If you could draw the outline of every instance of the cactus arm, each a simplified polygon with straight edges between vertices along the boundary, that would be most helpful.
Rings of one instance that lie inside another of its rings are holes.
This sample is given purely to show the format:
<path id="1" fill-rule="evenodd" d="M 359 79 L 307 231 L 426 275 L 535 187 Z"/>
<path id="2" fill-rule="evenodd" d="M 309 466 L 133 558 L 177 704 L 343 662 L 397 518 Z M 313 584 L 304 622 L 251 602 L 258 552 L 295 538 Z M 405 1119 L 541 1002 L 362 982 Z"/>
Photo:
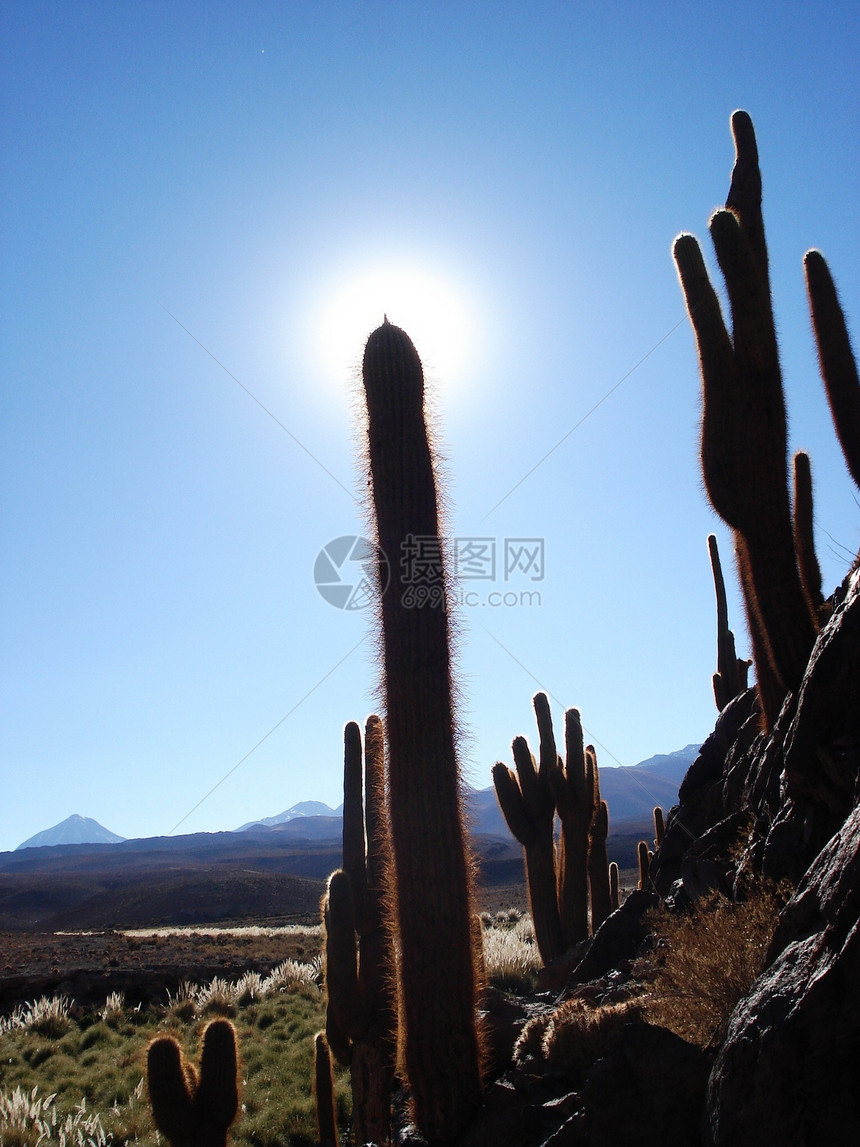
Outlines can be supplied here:
<path id="1" fill-rule="evenodd" d="M 718 710 L 722 711 L 729 702 L 747 688 L 747 678 L 750 662 L 736 656 L 734 635 L 728 624 L 728 613 L 726 593 L 716 536 L 709 534 L 708 543 L 717 604 L 717 671 L 713 677 L 713 684 L 715 700 Z"/>
<path id="2" fill-rule="evenodd" d="M 793 458 L 794 494 L 793 527 L 796 556 L 803 589 L 812 612 L 820 618 L 824 602 L 822 590 L 822 576 L 815 549 L 814 532 L 813 493 L 810 458 L 805 452 L 798 451 Z"/>
<path id="3" fill-rule="evenodd" d="M 235 1031 L 229 1021 L 217 1020 L 208 1025 L 204 1034 L 199 1076 L 199 1083 L 193 1102 L 195 1113 L 202 1127 L 206 1128 L 206 1141 L 213 1143 L 226 1142 L 227 1131 L 235 1119 L 238 1111 L 237 1058 Z"/>
<path id="4" fill-rule="evenodd" d="M 536 827 L 528 815 L 516 774 L 502 762 L 497 762 L 492 768 L 492 777 L 498 802 L 509 829 L 517 841 L 525 848 L 533 844 L 536 837 Z"/>
<path id="5" fill-rule="evenodd" d="M 614 861 L 609 864 L 610 888 L 610 898 L 612 911 L 615 911 L 620 905 L 619 874 L 618 864 Z"/>
<path id="6" fill-rule="evenodd" d="M 818 350 L 820 369 L 837 435 L 850 473 L 855 483 L 860 487 L 860 381 L 843 311 L 827 263 L 820 252 L 814 249 L 807 252 L 804 258 L 804 268 L 814 331 Z"/>
<path id="7" fill-rule="evenodd" d="M 177 1145 L 192 1143 L 196 1125 L 192 1108 L 192 1095 L 180 1047 L 173 1037 L 162 1036 L 155 1039 L 149 1046 L 147 1060 L 147 1075 L 150 1099 L 155 1125 L 171 1144 Z"/>

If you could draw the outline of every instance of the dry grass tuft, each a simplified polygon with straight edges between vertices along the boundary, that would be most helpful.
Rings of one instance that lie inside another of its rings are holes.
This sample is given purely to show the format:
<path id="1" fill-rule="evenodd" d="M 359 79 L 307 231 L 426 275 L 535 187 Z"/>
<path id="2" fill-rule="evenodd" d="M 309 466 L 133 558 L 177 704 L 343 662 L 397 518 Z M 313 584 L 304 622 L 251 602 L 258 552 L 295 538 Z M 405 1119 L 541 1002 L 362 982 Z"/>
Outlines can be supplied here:
<path id="1" fill-rule="evenodd" d="M 605 1005 L 594 1005 L 578 997 L 564 1003 L 553 1012 L 533 1019 L 525 1026 L 514 1049 L 514 1061 L 521 1063 L 530 1057 L 544 1061 L 552 1071 L 567 1075 L 577 1075 L 607 1054 L 621 1028 L 642 1018 L 642 1002 L 641 998 Z"/>
<path id="2" fill-rule="evenodd" d="M 634 975 L 646 990 L 645 1019 L 668 1028 L 686 1040 L 706 1049 L 721 1044 L 732 1012 L 763 969 L 764 959 L 785 897 L 776 890 L 763 885 L 751 890 L 747 900 L 736 903 L 716 894 L 698 903 L 689 914 L 673 915 L 661 909 L 651 917 L 656 941 L 652 950 L 635 962 Z"/>

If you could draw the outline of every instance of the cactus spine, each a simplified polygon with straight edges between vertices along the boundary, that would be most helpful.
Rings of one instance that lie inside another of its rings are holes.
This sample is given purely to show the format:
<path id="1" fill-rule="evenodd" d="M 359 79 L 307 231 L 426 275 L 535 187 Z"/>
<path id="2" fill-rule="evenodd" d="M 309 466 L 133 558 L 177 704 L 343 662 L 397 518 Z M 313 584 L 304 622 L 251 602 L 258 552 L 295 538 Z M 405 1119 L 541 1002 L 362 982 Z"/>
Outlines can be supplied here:
<path id="1" fill-rule="evenodd" d="M 540 742 L 540 761 L 538 769 L 524 737 L 515 737 L 512 747 L 516 774 L 500 761 L 493 767 L 492 774 L 498 801 L 510 829 L 524 849 L 528 895 L 537 944 L 543 964 L 548 964 L 564 951 L 556 888 L 555 849 L 553 834 L 555 805 L 549 777 L 551 772 L 557 765 L 557 752 L 553 733 L 548 698 L 540 692 L 533 701 L 538 723 Z"/>
<path id="2" fill-rule="evenodd" d="M 770 729 L 786 692 L 798 689 L 817 631 L 800 582 L 795 555 L 787 477 L 787 432 L 783 391 L 770 294 L 767 252 L 761 208 L 761 181 L 755 137 L 750 117 L 738 110 L 731 119 L 737 154 L 726 209 L 713 213 L 709 228 L 728 292 L 732 318 L 732 337 L 728 334 L 696 240 L 690 235 L 679 236 L 673 249 L 698 346 L 703 386 L 702 463 L 706 488 L 714 508 L 735 532 L 737 556 L 748 614 L 765 723 Z"/>
<path id="3" fill-rule="evenodd" d="M 388 787 L 398 935 L 398 1019 L 403 1061 L 412 1090 L 415 1120 L 421 1132 L 434 1143 L 453 1139 L 479 1106 L 481 1097 L 481 1065 L 476 1019 L 476 978 L 471 926 L 472 864 L 467 852 L 461 805 L 449 644 L 444 552 L 433 554 L 437 576 L 425 595 L 416 595 L 408 548 L 426 540 L 439 546 L 436 482 L 424 414 L 424 380 L 419 356 L 407 334 L 387 321 L 368 338 L 362 370 L 367 403 L 369 458 L 378 543 L 392 565 L 392 582 L 381 598 L 388 758 Z"/>
<path id="4" fill-rule="evenodd" d="M 390 936 L 383 915 L 384 880 L 388 859 L 388 842 L 383 812 L 384 796 L 384 749 L 382 721 L 374 714 L 366 721 L 363 760 L 360 728 L 354 721 L 347 724 L 344 731 L 344 776 L 343 869 L 331 874 L 324 906 L 326 936 L 327 1036 L 336 1057 L 351 1068 L 354 1125 L 360 1142 L 387 1142 L 390 1129 L 390 1098 L 395 1049 L 395 1007 L 391 985 Z M 358 960 L 356 956 L 356 931 L 358 935 Z"/>
<path id="5" fill-rule="evenodd" d="M 225 1147 L 229 1129 L 236 1117 L 238 1109 L 237 1058 L 235 1031 L 228 1020 L 218 1019 L 208 1024 L 203 1035 L 203 1048 L 198 1072 L 186 1060 L 177 1041 L 171 1036 L 158 1036 L 149 1046 L 147 1060 L 147 1076 L 154 1121 L 158 1129 L 174 1147 Z"/>

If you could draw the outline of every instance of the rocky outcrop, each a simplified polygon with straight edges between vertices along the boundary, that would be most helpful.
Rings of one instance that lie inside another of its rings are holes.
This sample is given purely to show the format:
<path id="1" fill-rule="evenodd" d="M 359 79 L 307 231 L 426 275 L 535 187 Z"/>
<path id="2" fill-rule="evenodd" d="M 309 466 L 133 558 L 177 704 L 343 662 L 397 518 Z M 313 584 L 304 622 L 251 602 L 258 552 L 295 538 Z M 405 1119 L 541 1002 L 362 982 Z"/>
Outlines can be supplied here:
<path id="1" fill-rule="evenodd" d="M 860 1036 L 860 811 L 858 807 L 820 853 L 782 914 L 769 956 L 770 964 L 735 1011 L 709 1081 L 705 1141 L 714 1147 L 761 1144 L 764 1128 L 770 1142 L 808 1147 L 860 1141 L 860 1104 L 856 1076 Z"/>

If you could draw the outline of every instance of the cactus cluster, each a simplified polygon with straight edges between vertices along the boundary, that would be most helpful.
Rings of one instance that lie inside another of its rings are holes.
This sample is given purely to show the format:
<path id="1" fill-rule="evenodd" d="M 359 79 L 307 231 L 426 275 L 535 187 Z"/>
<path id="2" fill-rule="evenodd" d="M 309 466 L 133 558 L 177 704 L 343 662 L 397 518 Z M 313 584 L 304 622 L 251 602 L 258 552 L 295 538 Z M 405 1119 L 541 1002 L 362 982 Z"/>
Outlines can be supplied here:
<path id="1" fill-rule="evenodd" d="M 391 940 L 383 910 L 388 854 L 388 838 L 384 814 L 384 745 L 382 721 L 374 714 L 366 721 L 363 753 L 360 728 L 352 721 L 344 729 L 343 868 L 330 875 L 322 907 L 325 932 L 327 1011 L 325 1041 L 340 1062 L 351 1067 L 354 1126 L 359 1142 L 388 1142 L 390 1126 L 390 1098 L 395 1056 L 395 1007 L 392 987 Z"/>
<path id="2" fill-rule="evenodd" d="M 533 700 L 539 735 L 539 761 L 537 765 L 524 736 L 515 738 L 512 747 L 516 772 L 498 761 L 491 770 L 498 801 L 510 830 L 523 847 L 528 893 L 538 949 L 546 965 L 598 928 L 613 909 L 610 867 L 606 850 L 608 830 L 608 807 L 600 797 L 598 766 L 594 747 L 584 745 L 580 713 L 572 708 L 565 715 L 565 758 L 557 753 L 549 703 L 545 693 L 538 693 Z M 557 846 L 554 831 L 556 812 L 562 827 Z"/>
<path id="3" fill-rule="evenodd" d="M 762 187 L 754 129 L 748 113 L 739 110 L 731 116 L 736 155 L 726 207 L 712 214 L 710 232 L 729 298 L 732 331 L 729 335 L 696 238 L 685 233 L 675 240 L 673 252 L 697 342 L 703 388 L 701 458 L 706 491 L 716 511 L 733 530 L 737 564 L 745 602 L 764 728 L 772 729 L 787 695 L 798 690 L 821 622 L 820 581 L 811 540 L 811 484 L 807 458 L 795 462 L 794 515 L 788 481 L 786 414 L 770 289 L 767 249 L 761 205 Z M 843 452 L 856 482 L 860 472 L 860 387 L 841 308 L 823 257 L 813 250 L 805 258 L 808 289 L 822 372 Z M 718 703 L 739 685 L 726 653 L 727 681 L 721 663 Z"/>

